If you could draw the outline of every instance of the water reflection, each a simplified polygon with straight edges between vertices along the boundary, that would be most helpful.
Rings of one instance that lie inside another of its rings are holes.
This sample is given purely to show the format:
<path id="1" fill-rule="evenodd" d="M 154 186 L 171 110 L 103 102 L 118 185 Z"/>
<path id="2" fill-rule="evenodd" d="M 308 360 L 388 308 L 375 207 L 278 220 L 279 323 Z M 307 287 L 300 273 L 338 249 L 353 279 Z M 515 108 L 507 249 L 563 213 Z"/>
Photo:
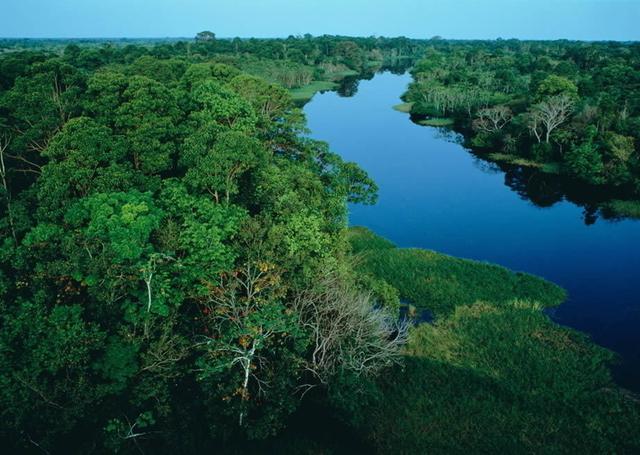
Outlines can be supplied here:
<path id="1" fill-rule="evenodd" d="M 403 75 L 415 64 L 415 59 L 407 58 L 399 58 L 395 59 L 390 59 L 379 64 L 365 68 L 358 75 L 348 76 L 344 78 L 339 82 L 339 87 L 335 90 L 340 97 L 352 97 L 357 94 L 360 82 L 364 80 L 372 80 L 377 74 L 381 74 L 387 72 L 397 75 Z"/>
<path id="2" fill-rule="evenodd" d="M 527 200 L 539 207 L 550 207 L 563 201 L 567 201 L 582 208 L 583 222 L 587 225 L 592 225 L 600 218 L 612 221 L 622 219 L 622 217 L 607 209 L 606 204 L 613 199 L 625 197 L 624 195 L 612 190 L 581 184 L 563 176 L 546 173 L 533 168 L 494 163 L 500 171 L 504 172 L 505 176 L 504 181 L 505 185 L 518 194 L 522 199 Z"/>
<path id="3" fill-rule="evenodd" d="M 592 225 L 600 218 L 610 221 L 624 220 L 624 217 L 612 211 L 606 204 L 610 201 L 616 199 L 625 199 L 625 191 L 602 187 L 597 187 L 581 183 L 562 175 L 548 173 L 532 167 L 525 167 L 506 163 L 491 161 L 484 155 L 471 150 L 467 150 L 474 158 L 474 166 L 483 173 L 492 174 L 504 173 L 504 184 L 521 197 L 538 207 L 544 208 L 551 207 L 559 202 L 567 201 L 582 208 L 582 218 L 585 225 Z M 465 141 L 462 135 L 447 128 L 437 128 L 436 138 L 464 146 Z"/>
<path id="4" fill-rule="evenodd" d="M 338 95 L 342 97 L 350 97 L 354 96 L 357 92 L 359 83 L 360 83 L 361 77 L 357 76 L 348 76 L 341 81 L 339 86 L 337 90 Z"/>

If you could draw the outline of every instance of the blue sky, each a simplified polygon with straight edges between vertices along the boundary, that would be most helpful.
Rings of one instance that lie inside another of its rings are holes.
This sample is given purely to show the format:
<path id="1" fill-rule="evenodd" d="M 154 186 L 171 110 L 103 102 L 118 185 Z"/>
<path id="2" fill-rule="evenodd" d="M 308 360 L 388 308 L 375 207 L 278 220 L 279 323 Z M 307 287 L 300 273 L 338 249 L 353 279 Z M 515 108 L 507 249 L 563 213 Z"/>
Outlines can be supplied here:
<path id="1" fill-rule="evenodd" d="M 191 37 L 201 30 L 211 30 L 221 37 L 242 36 L 271 37 L 310 33 L 314 35 L 327 34 L 427 37 L 440 35 L 446 38 L 471 39 L 493 38 L 615 40 L 640 40 L 640 0 L 138 0 L 0 0 L 0 37 Z"/>

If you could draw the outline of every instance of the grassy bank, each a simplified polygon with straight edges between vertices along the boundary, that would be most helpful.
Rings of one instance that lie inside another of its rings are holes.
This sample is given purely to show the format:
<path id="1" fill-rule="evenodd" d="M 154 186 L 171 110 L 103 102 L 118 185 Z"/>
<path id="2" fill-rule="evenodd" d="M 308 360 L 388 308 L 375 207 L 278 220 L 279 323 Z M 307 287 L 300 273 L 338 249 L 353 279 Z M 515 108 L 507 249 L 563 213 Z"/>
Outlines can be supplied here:
<path id="1" fill-rule="evenodd" d="M 640 219 L 640 201 L 632 200 L 612 200 L 605 205 L 605 208 L 615 214 L 616 216 L 632 218 L 636 219 Z"/>
<path id="2" fill-rule="evenodd" d="M 350 77 L 359 75 L 358 71 L 351 69 L 345 69 L 339 70 L 337 71 L 329 72 L 324 75 L 327 79 L 331 80 L 338 81 L 346 77 Z"/>
<path id="3" fill-rule="evenodd" d="M 402 296 L 422 307 L 431 309 L 438 315 L 434 324 L 423 324 L 412 329 L 403 367 L 390 369 L 382 379 L 368 385 L 368 393 L 342 392 L 334 400 L 350 421 L 380 453 L 423 453 L 426 446 L 431 453 L 635 453 L 640 449 L 640 411 L 638 400 L 617 388 L 611 380 L 608 365 L 614 358 L 612 353 L 593 344 L 585 335 L 554 323 L 542 312 L 543 308 L 561 303 L 566 295 L 562 289 L 537 277 L 511 272 L 501 267 L 459 259 L 425 250 L 401 249 L 364 228 L 354 228 L 348 233 L 352 247 L 360 259 L 361 269 L 386 281 L 399 289 Z"/>
<path id="4" fill-rule="evenodd" d="M 413 330 L 403 368 L 391 370 L 374 386 L 377 394 L 370 394 L 365 406 L 351 411 L 352 418 L 379 453 L 422 453 L 425 446 L 433 453 L 637 453 L 640 443 L 637 429 L 640 424 L 638 403 L 614 386 L 606 366 L 612 356 L 609 352 L 594 345 L 580 334 L 553 324 L 535 305 L 515 302 L 507 307 L 480 302 L 472 305 L 458 307 L 453 314 L 433 324 L 422 325 Z"/>
<path id="5" fill-rule="evenodd" d="M 292 97 L 295 102 L 305 102 L 311 99 L 317 92 L 321 91 L 332 90 L 337 88 L 337 84 L 333 82 L 327 81 L 314 81 L 309 84 L 299 88 L 291 89 L 289 91 Z"/>
<path id="6" fill-rule="evenodd" d="M 429 118 L 427 119 L 419 120 L 417 123 L 424 126 L 442 127 L 446 127 L 453 126 L 454 120 L 450 118 Z"/>
<path id="7" fill-rule="evenodd" d="M 503 153 L 490 153 L 485 156 L 493 161 L 506 163 L 526 167 L 532 167 L 546 173 L 556 174 L 560 174 L 561 164 L 556 162 L 540 162 L 516 156 Z"/>
<path id="8" fill-rule="evenodd" d="M 399 103 L 401 104 L 394 105 L 392 108 L 397 111 L 404 113 L 410 113 L 413 103 Z"/>
<path id="9" fill-rule="evenodd" d="M 502 305 L 516 299 L 535 301 L 546 307 L 558 305 L 567 297 L 565 291 L 556 285 L 537 277 L 523 273 L 515 273 L 505 268 L 495 265 L 457 258 L 427 250 L 395 248 L 393 244 L 364 228 L 354 228 L 350 230 L 349 237 L 353 249 L 361 258 L 361 267 L 366 272 L 383 279 L 399 290 L 401 298 L 409 301 L 417 307 L 430 310 L 437 316 L 451 313 L 459 306 L 472 304 L 477 301 L 489 301 Z"/>

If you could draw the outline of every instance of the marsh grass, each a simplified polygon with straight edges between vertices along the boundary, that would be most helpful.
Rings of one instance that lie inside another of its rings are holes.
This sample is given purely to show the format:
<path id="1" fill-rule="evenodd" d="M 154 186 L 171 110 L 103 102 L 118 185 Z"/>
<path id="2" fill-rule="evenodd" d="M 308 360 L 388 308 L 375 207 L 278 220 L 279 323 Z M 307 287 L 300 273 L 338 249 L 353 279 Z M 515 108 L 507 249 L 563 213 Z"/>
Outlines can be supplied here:
<path id="1" fill-rule="evenodd" d="M 337 88 L 337 84 L 333 82 L 329 81 L 314 81 L 309 84 L 299 88 L 291 89 L 289 91 L 292 97 L 295 102 L 304 102 L 309 100 L 318 92 L 322 91 L 333 90 Z"/>
<path id="2" fill-rule="evenodd" d="M 448 314 L 461 305 L 470 305 L 477 301 L 489 301 L 499 305 L 505 304 L 515 299 L 534 301 L 545 307 L 557 306 L 565 300 L 566 292 L 558 286 L 533 275 L 513 272 L 503 267 L 481 262 L 457 258 L 428 250 L 395 248 L 391 242 L 376 235 L 364 228 L 351 228 L 349 236 L 353 251 L 361 256 L 361 266 L 363 271 L 383 279 L 399 290 L 401 298 L 410 302 L 417 307 L 430 310 L 436 316 Z"/>
<path id="3" fill-rule="evenodd" d="M 397 111 L 404 113 L 410 113 L 413 105 L 413 103 L 401 103 L 393 106 L 392 108 Z"/>
<path id="4" fill-rule="evenodd" d="M 434 311 L 437 317 L 433 323 L 419 325 L 412 329 L 403 366 L 391 369 L 377 381 L 359 385 L 366 393 L 358 392 L 356 388 L 339 390 L 334 396 L 334 403 L 348 419 L 373 445 L 378 453 L 424 453 L 426 447 L 433 453 L 635 453 L 640 450 L 640 401 L 613 384 L 608 367 L 616 358 L 613 353 L 592 343 L 585 334 L 555 324 L 542 310 L 560 304 L 567 296 L 560 287 L 534 276 L 512 272 L 499 266 L 455 258 L 428 250 L 401 249 L 366 229 L 351 228 L 348 235 L 354 253 L 360 258 L 361 269 L 397 287 L 401 296 L 419 307 Z"/>
<path id="5" fill-rule="evenodd" d="M 454 126 L 454 119 L 450 118 L 427 118 L 429 119 L 418 120 L 417 123 L 423 126 L 444 127 Z"/>
<path id="6" fill-rule="evenodd" d="M 614 358 L 611 353 L 592 344 L 583 334 L 555 325 L 537 308 L 525 302 L 499 306 L 484 302 L 459 307 L 448 317 L 413 329 L 403 368 L 390 371 L 378 384 L 378 393 L 366 409 L 373 410 L 359 421 L 380 453 L 423 453 L 424 446 L 434 453 L 636 453 L 640 443 L 638 431 L 640 424 L 638 404 L 612 384 L 606 364 Z"/>
<path id="7" fill-rule="evenodd" d="M 347 69 L 326 73 L 325 76 L 326 77 L 332 80 L 337 81 L 338 81 L 346 77 L 350 77 L 359 75 L 358 71 L 351 69 Z"/>
<path id="8" fill-rule="evenodd" d="M 493 161 L 506 163 L 526 167 L 536 168 L 546 173 L 555 174 L 559 174 L 561 170 L 561 164 L 556 162 L 540 162 L 508 154 L 495 152 L 487 154 L 486 157 Z"/>
<path id="9" fill-rule="evenodd" d="M 613 200 L 605 204 L 605 208 L 611 211 L 616 216 L 631 218 L 640 219 L 640 201 L 634 200 Z"/>

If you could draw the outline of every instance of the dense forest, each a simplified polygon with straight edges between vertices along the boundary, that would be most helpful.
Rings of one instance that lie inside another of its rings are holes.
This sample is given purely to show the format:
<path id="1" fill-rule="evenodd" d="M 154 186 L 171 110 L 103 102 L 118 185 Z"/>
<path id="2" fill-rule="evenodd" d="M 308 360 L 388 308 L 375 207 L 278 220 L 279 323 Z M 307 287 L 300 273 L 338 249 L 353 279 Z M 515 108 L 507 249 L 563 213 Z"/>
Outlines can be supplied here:
<path id="1" fill-rule="evenodd" d="M 404 97 L 409 104 L 402 107 L 416 115 L 421 123 L 435 125 L 452 125 L 466 137 L 466 144 L 490 159 L 536 168 L 545 173 L 566 175 L 581 183 L 600 187 L 610 195 L 609 206 L 621 215 L 640 216 L 640 76 L 640 47 L 637 43 L 525 42 L 514 40 L 491 42 L 443 43 L 434 45 L 412 71 L 414 80 Z"/>
<path id="2" fill-rule="evenodd" d="M 451 116 L 474 131 L 473 141 L 481 147 L 505 146 L 508 130 L 516 144 L 503 153 L 533 153 L 546 163 L 572 153 L 590 162 L 595 149 L 603 163 L 596 183 L 638 187 L 637 150 L 638 99 L 622 106 L 615 94 L 633 87 L 635 74 L 623 69 L 625 87 L 609 85 L 610 65 L 637 65 L 638 48 L 620 45 L 454 43 L 403 38 L 291 37 L 284 39 L 220 39 L 204 31 L 193 40 L 127 42 L 0 41 L 0 232 L 0 441 L 12 452 L 83 453 L 198 453 L 376 453 L 547 452 L 632 453 L 640 450 L 640 406 L 636 397 L 614 385 L 607 366 L 616 359 L 582 334 L 552 323 L 542 310 L 561 304 L 567 296 L 558 286 L 533 276 L 428 251 L 398 248 L 364 228 L 347 228 L 347 203 L 374 204 L 377 186 L 357 164 L 344 161 L 324 143 L 309 139 L 299 103 L 349 77 L 363 77 L 402 61 L 425 57 L 414 69 L 416 81 L 406 96 L 416 115 Z M 538 126 L 539 140 L 530 140 L 530 124 L 516 121 L 517 116 L 551 100 L 566 100 L 569 117 L 551 130 Z M 582 47 L 605 75 L 588 83 L 577 60 L 558 75 L 559 55 Z M 473 106 L 440 105 L 439 93 L 454 93 L 461 85 L 474 87 Z M 593 128 L 578 129 L 578 108 L 593 111 Z M 505 113 L 497 131 L 486 131 L 495 112 Z M 499 66 L 512 69 L 511 75 L 493 75 Z M 537 73 L 545 60 L 547 74 Z M 425 313 L 432 322 L 420 325 Z"/>

